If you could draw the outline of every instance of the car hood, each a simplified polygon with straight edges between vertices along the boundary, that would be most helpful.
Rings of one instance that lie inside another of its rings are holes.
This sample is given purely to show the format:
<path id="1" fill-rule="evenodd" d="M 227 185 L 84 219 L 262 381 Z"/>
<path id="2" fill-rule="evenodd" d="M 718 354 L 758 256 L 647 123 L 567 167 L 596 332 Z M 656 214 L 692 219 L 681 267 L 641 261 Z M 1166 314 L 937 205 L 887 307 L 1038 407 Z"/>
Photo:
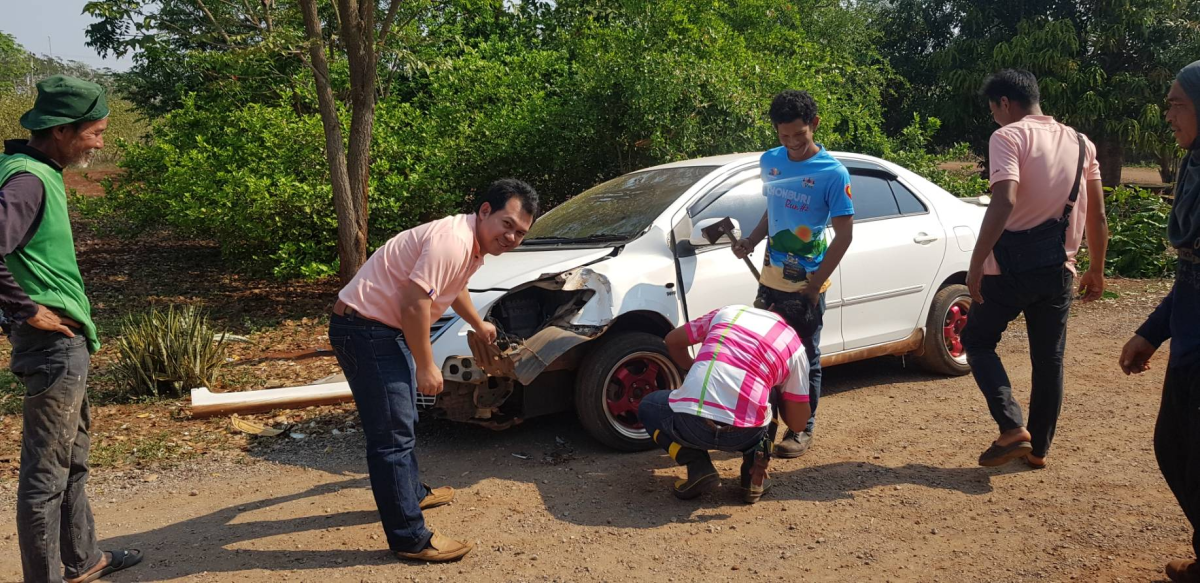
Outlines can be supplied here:
<path id="1" fill-rule="evenodd" d="M 613 253 L 613 248 L 552 248 L 540 249 L 528 247 L 496 256 L 487 256 L 482 267 L 469 279 L 469 289 L 474 292 L 489 290 L 506 290 L 539 278 L 545 275 L 554 275 L 597 260 Z"/>

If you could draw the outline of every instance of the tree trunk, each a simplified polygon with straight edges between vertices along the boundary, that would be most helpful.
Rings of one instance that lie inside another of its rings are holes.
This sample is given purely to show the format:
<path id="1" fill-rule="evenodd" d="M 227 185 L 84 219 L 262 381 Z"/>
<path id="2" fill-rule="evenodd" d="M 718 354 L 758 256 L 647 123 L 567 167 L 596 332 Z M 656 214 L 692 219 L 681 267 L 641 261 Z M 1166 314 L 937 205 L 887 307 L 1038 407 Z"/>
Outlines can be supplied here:
<path id="1" fill-rule="evenodd" d="M 341 16 L 341 36 L 347 52 L 350 77 L 351 120 L 348 147 L 348 170 L 350 190 L 354 205 L 358 240 L 365 252 L 368 232 L 368 204 L 370 153 L 374 118 L 376 77 L 375 28 L 375 1 L 338 0 Z"/>
<path id="2" fill-rule="evenodd" d="M 1096 142 L 1097 152 L 1097 160 L 1100 166 L 1102 184 L 1106 187 L 1115 187 L 1120 184 L 1124 158 L 1124 146 L 1118 136 L 1104 135 Z"/>
<path id="3" fill-rule="evenodd" d="M 313 70 L 319 105 L 326 141 L 326 156 L 330 168 L 335 212 L 338 220 L 338 234 L 337 247 L 340 265 L 339 276 L 343 283 L 348 283 L 366 260 L 366 216 L 365 201 L 358 203 L 350 180 L 340 120 L 337 113 L 337 107 L 330 82 L 328 62 L 324 50 L 325 46 L 315 0 L 299 0 L 302 11 L 308 43 L 310 66 Z"/>

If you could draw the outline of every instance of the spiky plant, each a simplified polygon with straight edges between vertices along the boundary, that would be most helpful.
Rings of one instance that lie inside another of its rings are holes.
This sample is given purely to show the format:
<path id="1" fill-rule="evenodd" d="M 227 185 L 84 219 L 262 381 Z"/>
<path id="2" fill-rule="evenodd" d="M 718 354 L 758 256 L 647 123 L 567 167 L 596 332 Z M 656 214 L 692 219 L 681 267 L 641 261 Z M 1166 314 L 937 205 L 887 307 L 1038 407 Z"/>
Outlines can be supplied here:
<path id="1" fill-rule="evenodd" d="M 130 393 L 137 396 L 180 396 L 190 389 L 211 385 L 225 360 L 225 336 L 212 332 L 207 314 L 193 306 L 179 307 L 172 305 L 165 312 L 154 308 L 146 312 L 126 317 L 121 326 L 121 333 L 117 342 L 120 357 L 114 368 L 114 374 Z"/>

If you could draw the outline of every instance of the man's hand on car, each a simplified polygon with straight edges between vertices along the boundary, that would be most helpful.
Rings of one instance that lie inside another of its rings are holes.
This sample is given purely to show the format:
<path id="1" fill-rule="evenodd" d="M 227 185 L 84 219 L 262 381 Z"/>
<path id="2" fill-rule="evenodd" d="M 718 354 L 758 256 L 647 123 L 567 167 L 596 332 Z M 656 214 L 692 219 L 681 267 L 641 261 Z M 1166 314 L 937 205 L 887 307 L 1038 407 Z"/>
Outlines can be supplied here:
<path id="1" fill-rule="evenodd" d="M 489 322 L 483 321 L 476 331 L 481 340 L 489 344 L 493 343 L 497 337 L 497 330 L 495 326 Z"/>

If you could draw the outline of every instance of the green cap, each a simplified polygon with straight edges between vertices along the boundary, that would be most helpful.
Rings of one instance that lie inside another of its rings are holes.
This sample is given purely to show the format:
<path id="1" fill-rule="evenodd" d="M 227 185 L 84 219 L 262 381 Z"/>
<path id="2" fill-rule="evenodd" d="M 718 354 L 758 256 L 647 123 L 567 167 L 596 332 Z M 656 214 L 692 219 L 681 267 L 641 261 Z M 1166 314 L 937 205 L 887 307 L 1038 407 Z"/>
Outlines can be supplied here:
<path id="1" fill-rule="evenodd" d="M 104 88 L 98 84 L 80 79 L 56 74 L 37 83 L 38 94 L 33 108 L 22 116 L 20 120 L 21 126 L 32 131 L 40 130 L 81 121 L 93 121 L 105 118 L 109 113 Z"/>

